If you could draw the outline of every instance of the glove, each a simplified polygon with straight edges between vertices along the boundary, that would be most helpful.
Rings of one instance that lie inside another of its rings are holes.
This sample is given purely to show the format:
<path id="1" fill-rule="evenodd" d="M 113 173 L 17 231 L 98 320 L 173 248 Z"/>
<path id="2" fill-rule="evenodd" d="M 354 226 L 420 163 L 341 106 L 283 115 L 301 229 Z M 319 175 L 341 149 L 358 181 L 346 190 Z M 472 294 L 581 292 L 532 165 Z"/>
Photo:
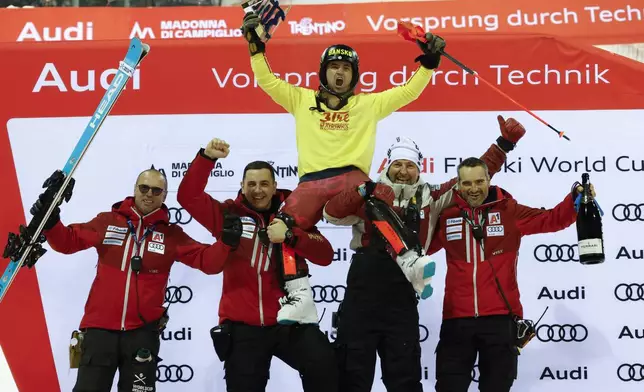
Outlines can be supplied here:
<path id="1" fill-rule="evenodd" d="M 258 53 L 265 53 L 265 43 L 261 41 L 255 30 L 257 26 L 261 25 L 261 18 L 254 12 L 245 14 L 243 21 L 243 24 L 241 28 L 243 36 L 249 43 L 249 49 L 251 56 L 252 56 Z"/>
<path id="2" fill-rule="evenodd" d="M 366 181 L 357 188 L 358 193 L 365 199 L 368 199 L 373 193 L 375 189 L 377 184 L 375 182 L 371 181 Z"/>
<path id="3" fill-rule="evenodd" d="M 239 244 L 240 238 L 242 234 L 242 225 L 240 217 L 236 215 L 232 214 L 225 214 L 224 219 L 222 235 L 221 240 L 227 245 L 235 249 Z"/>
<path id="4" fill-rule="evenodd" d="M 391 187 L 382 183 L 377 183 L 369 180 L 365 182 L 357 188 L 359 194 L 366 200 L 372 197 L 376 198 L 382 201 L 391 206 L 395 198 L 395 193 Z"/>
<path id="5" fill-rule="evenodd" d="M 499 147 L 507 153 L 511 151 L 515 148 L 517 142 L 525 135 L 526 131 L 525 129 L 519 122 L 512 118 L 505 120 L 500 114 L 497 118 L 499 124 L 501 135 L 497 140 Z"/>
<path id="6" fill-rule="evenodd" d="M 439 36 L 427 32 L 426 37 L 427 42 L 422 42 L 417 39 L 417 43 L 423 52 L 424 53 L 415 59 L 415 62 L 420 62 L 422 66 L 428 69 L 436 69 L 439 65 L 442 52 L 446 45 L 445 40 Z"/>
<path id="7" fill-rule="evenodd" d="M 31 206 L 30 212 L 34 217 L 35 220 L 38 220 L 38 224 L 41 222 L 44 215 L 51 205 L 53 201 L 53 196 L 48 195 L 48 192 L 43 192 L 39 197 L 37 201 Z M 43 227 L 44 230 L 49 230 L 55 226 L 60 220 L 60 209 L 57 205 L 52 211 L 49 218 Z"/>

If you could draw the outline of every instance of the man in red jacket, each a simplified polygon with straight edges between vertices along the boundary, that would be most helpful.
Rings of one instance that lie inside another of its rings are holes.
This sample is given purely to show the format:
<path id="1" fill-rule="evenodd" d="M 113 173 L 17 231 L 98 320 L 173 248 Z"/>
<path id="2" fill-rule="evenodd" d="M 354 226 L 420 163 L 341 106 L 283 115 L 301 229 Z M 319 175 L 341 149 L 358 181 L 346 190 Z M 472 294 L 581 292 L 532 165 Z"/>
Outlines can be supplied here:
<path id="1" fill-rule="evenodd" d="M 351 260 L 344 298 L 337 315 L 337 330 L 336 349 L 340 371 L 340 392 L 361 392 L 370 391 L 373 383 L 377 353 L 381 360 L 383 382 L 388 391 L 422 392 L 418 302 L 413 286 L 402 270 L 395 262 L 386 243 L 374 229 L 372 221 L 354 216 L 356 202 L 361 200 L 359 192 L 342 192 L 339 202 L 335 200 L 327 204 L 324 211 L 325 217 L 331 224 L 353 224 L 353 236 L 350 246 L 356 252 Z M 415 142 L 409 138 L 402 136 L 396 138 L 387 153 L 387 164 L 377 181 L 391 187 L 395 192 L 394 208 L 399 214 L 411 240 L 428 252 L 435 226 L 441 212 L 453 204 L 453 187 L 457 181 L 456 177 L 440 185 L 426 183 L 420 174 L 423 156 Z M 497 116 L 501 135 L 480 158 L 488 164 L 490 177 L 502 169 L 507 155 L 526 132 L 523 126 L 513 118 L 505 120 L 502 116 Z M 425 289 L 428 298 L 433 289 L 430 283 Z"/>
<path id="2" fill-rule="evenodd" d="M 431 246 L 433 250 L 446 248 L 447 271 L 442 323 L 439 342 L 436 351 L 436 392 L 467 392 L 471 379 L 471 375 L 478 353 L 480 374 L 479 389 L 483 392 L 508 392 L 517 376 L 517 358 L 520 345 L 518 331 L 523 315 L 516 275 L 521 237 L 533 234 L 555 232 L 565 229 L 577 220 L 574 205 L 575 193 L 583 190 L 575 184 L 565 199 L 552 209 L 532 208 L 517 203 L 507 191 L 491 185 L 487 166 L 479 158 L 467 158 L 458 167 L 458 189 L 454 196 L 456 205 L 444 211 L 440 217 Z"/>
<path id="3" fill-rule="evenodd" d="M 332 392 L 338 389 L 337 368 L 333 349 L 325 335 L 318 328 L 316 318 L 304 324 L 280 325 L 277 321 L 280 299 L 285 296 L 280 248 L 284 243 L 294 250 L 297 264 L 305 263 L 305 258 L 318 265 L 329 265 L 333 258 L 333 248 L 314 226 L 309 232 L 297 227 L 290 228 L 282 221 L 274 218 L 290 192 L 277 187 L 272 166 L 266 162 L 256 161 L 246 165 L 237 199 L 218 202 L 204 191 L 216 161 L 229 155 L 229 146 L 224 140 L 212 139 L 205 149 L 201 149 L 191 164 L 180 185 L 177 197 L 179 203 L 219 241 L 230 241 L 228 221 L 235 221 L 244 228 L 235 238 L 236 243 L 219 262 L 223 277 L 223 290 L 219 308 L 220 324 L 211 331 L 216 352 L 225 365 L 227 392 L 264 392 L 268 379 L 271 360 L 274 355 L 299 372 L 306 392 Z M 309 298 L 313 307 L 311 288 L 307 278 L 286 282 L 292 284 L 301 282 L 299 287 L 290 286 L 291 292 L 300 290 L 308 292 L 302 298 Z"/>
<path id="4" fill-rule="evenodd" d="M 169 223 L 168 209 L 164 203 L 167 193 L 167 180 L 158 170 L 150 169 L 138 175 L 133 196 L 114 204 L 111 211 L 101 213 L 89 222 L 66 226 L 59 220 L 60 208 L 56 207 L 46 224 L 44 233 L 51 248 L 59 253 L 70 254 L 94 247 L 98 254 L 97 273 L 89 294 L 80 326 L 82 336 L 80 365 L 74 392 L 98 391 L 110 392 L 117 368 L 119 372 L 118 392 L 130 392 L 136 390 L 154 391 L 161 332 L 168 319 L 166 310 L 163 306 L 170 271 L 175 260 L 209 274 L 217 273 L 217 262 L 227 254 L 229 247 L 222 243 L 207 245 L 194 241 L 179 226 Z M 45 193 L 31 209 L 32 214 L 39 216 L 52 204 Z"/>

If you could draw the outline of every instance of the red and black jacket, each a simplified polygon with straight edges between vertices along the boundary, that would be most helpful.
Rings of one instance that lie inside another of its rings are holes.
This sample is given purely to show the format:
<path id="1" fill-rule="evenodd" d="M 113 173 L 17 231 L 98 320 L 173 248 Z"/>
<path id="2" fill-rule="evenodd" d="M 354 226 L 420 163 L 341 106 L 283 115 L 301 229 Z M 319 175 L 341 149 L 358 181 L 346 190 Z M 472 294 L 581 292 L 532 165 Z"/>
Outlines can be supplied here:
<path id="1" fill-rule="evenodd" d="M 98 253 L 97 273 L 90 290 L 80 328 L 101 328 L 111 330 L 130 330 L 158 320 L 164 312 L 163 304 L 170 270 L 175 260 L 209 274 L 216 273 L 217 261 L 227 254 L 227 247 L 222 243 L 207 245 L 193 240 L 179 226 L 169 223 L 167 206 L 144 216 L 137 211 L 133 198 L 129 197 L 113 206 L 112 211 L 100 213 L 89 222 L 65 226 L 60 222 L 44 233 L 51 248 L 60 253 L 70 254 L 93 247 Z M 138 275 L 131 270 L 131 260 L 136 254 L 142 258 L 141 269 Z"/>
<path id="2" fill-rule="evenodd" d="M 266 217 L 250 208 L 244 201 L 244 197 L 240 192 L 235 200 L 230 199 L 220 202 L 214 199 L 204 191 L 216 161 L 197 154 L 181 182 L 177 197 L 179 204 L 184 208 L 217 239 L 221 238 L 225 212 L 241 216 L 243 231 L 239 246 L 235 249 L 226 246 L 226 254 L 217 260 L 217 272 L 223 272 L 223 289 L 219 309 L 220 322 L 227 320 L 253 325 L 269 326 L 277 324 L 278 300 L 285 295 L 278 274 L 278 253 L 272 244 L 266 245 L 261 242 L 258 234 L 259 230 L 266 227 L 274 217 L 279 207 L 289 195 L 291 191 L 278 189 L 272 203 L 272 212 Z M 315 227 L 308 233 L 296 227 L 292 229 L 296 238 L 294 250 L 298 258 L 305 258 L 316 264 L 324 266 L 329 265 L 333 258 L 333 248 L 327 239 Z"/>
<path id="3" fill-rule="evenodd" d="M 472 208 L 454 191 L 455 206 L 449 208 L 442 213 L 430 247 L 434 251 L 444 248 L 446 252 L 447 270 L 443 312 L 443 319 L 506 314 L 510 313 L 494 279 L 494 271 L 514 314 L 523 317 L 523 312 L 517 280 L 517 270 L 518 254 L 522 237 L 526 235 L 555 232 L 565 229 L 575 222 L 576 218 L 572 194 L 567 195 L 564 200 L 552 209 L 531 208 L 520 204 L 506 191 L 493 185 L 489 190 L 489 196 L 481 206 Z M 473 227 L 477 225 L 481 225 L 483 232 L 482 241 L 475 240 Z"/>

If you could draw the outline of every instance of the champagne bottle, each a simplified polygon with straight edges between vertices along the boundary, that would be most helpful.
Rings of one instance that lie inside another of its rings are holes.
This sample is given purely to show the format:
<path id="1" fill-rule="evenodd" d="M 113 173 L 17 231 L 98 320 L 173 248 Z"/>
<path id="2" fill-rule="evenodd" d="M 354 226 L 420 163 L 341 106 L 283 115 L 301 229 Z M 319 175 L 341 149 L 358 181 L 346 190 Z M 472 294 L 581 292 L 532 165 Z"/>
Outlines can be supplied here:
<path id="1" fill-rule="evenodd" d="M 602 221 L 600 212 L 591 193 L 588 173 L 582 174 L 582 185 L 583 189 L 577 215 L 576 225 L 578 238 L 579 259 L 581 264 L 598 264 L 603 263 L 605 259 L 602 229 Z"/>

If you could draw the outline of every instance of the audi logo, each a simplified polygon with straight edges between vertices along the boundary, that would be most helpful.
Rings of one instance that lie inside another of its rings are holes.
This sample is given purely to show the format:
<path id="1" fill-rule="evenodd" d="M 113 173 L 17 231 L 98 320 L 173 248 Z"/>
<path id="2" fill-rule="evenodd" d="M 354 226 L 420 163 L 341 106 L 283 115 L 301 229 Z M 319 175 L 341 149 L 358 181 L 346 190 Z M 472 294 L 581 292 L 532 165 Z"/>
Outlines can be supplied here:
<path id="1" fill-rule="evenodd" d="M 570 325 L 572 324 L 562 324 L 564 325 L 555 324 L 551 325 L 543 324 L 536 329 L 536 334 L 538 339 L 543 342 L 580 342 L 585 340 L 588 336 L 588 330 L 584 325 L 580 324 Z"/>
<path id="2" fill-rule="evenodd" d="M 184 304 L 190 302 L 193 297 L 193 291 L 187 286 L 168 286 L 165 291 L 165 298 L 164 303 L 171 303 L 169 304 L 178 303 L 182 303 Z"/>
<path id="3" fill-rule="evenodd" d="M 427 327 L 421 324 L 419 324 L 419 341 L 420 343 L 424 342 L 428 339 L 429 335 L 429 331 Z"/>
<path id="4" fill-rule="evenodd" d="M 617 285 L 614 292 L 615 296 L 618 300 L 623 302 L 632 301 L 640 301 L 644 300 L 644 284 L 630 283 L 632 284 L 622 283 Z"/>
<path id="5" fill-rule="evenodd" d="M 191 222 L 193 218 L 184 208 L 172 207 L 168 209 L 169 219 L 170 224 L 178 224 L 185 225 Z"/>
<path id="6" fill-rule="evenodd" d="M 346 287 L 341 285 L 331 286 L 333 285 L 325 285 L 323 286 L 317 285 L 312 287 L 314 303 L 339 303 L 343 301 L 345 293 Z"/>
<path id="7" fill-rule="evenodd" d="M 192 368 L 188 365 L 159 365 L 157 368 L 157 381 L 162 383 L 167 382 L 175 383 L 178 382 L 187 382 L 191 380 L 194 376 L 194 372 Z"/>
<path id="8" fill-rule="evenodd" d="M 478 383 L 479 381 L 479 367 L 477 363 L 473 368 L 472 371 L 471 375 L 472 379 L 473 382 Z"/>
<path id="9" fill-rule="evenodd" d="M 534 255 L 535 259 L 541 262 L 545 262 L 549 261 L 554 262 L 571 262 L 569 261 L 577 262 L 579 261 L 577 249 L 579 245 L 560 244 L 562 245 L 553 244 L 549 245 L 541 244 L 534 249 Z"/>
<path id="10" fill-rule="evenodd" d="M 637 204 L 631 203 L 629 204 L 619 204 L 615 205 L 612 211 L 612 214 L 615 220 L 620 222 L 627 221 L 644 221 L 644 217 L 642 215 L 642 208 L 644 208 L 644 204 Z"/>
<path id="11" fill-rule="evenodd" d="M 644 380 L 644 365 L 640 364 L 621 364 L 617 370 L 617 374 L 619 379 L 625 382 L 632 381 L 640 382 Z"/>

